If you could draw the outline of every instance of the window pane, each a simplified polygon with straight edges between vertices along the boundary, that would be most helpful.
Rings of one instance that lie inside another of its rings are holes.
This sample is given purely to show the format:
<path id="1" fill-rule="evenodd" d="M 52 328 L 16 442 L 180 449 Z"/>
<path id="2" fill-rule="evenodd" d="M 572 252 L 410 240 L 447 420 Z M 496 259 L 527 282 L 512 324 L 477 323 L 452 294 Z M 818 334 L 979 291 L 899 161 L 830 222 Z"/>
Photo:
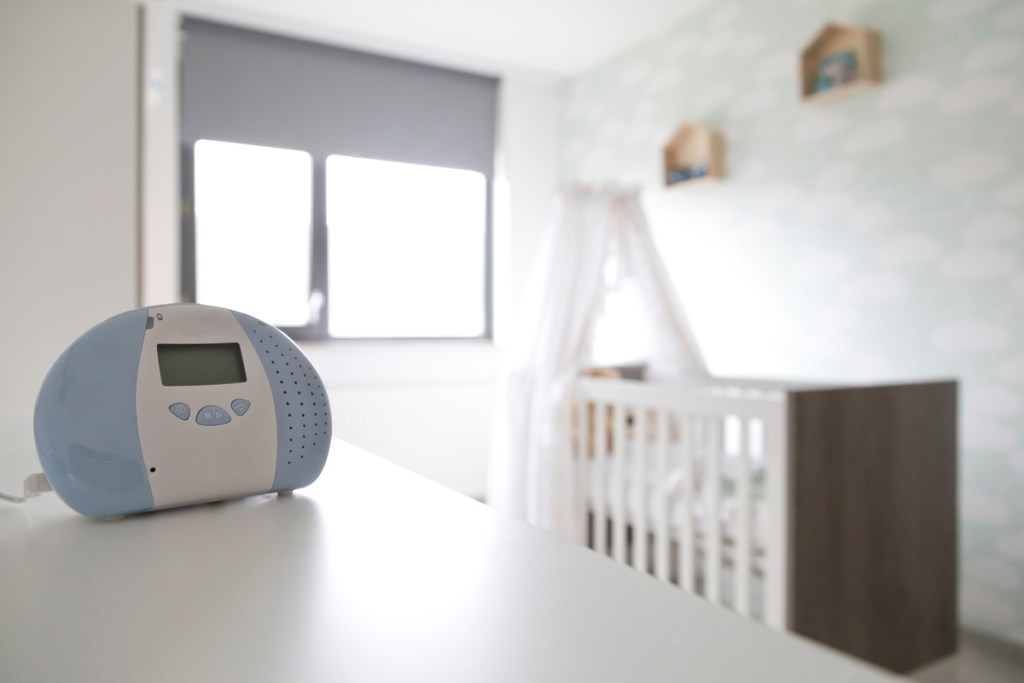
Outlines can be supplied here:
<path id="1" fill-rule="evenodd" d="M 301 326 L 309 323 L 311 244 L 312 161 L 310 155 L 301 151 L 205 140 L 196 143 L 194 156 L 196 267 L 196 297 L 198 302 L 242 311 L 279 326 Z"/>
<path id="2" fill-rule="evenodd" d="M 333 155 L 328 158 L 326 167 L 329 276 L 329 327 L 331 336 L 364 338 L 383 337 L 482 337 L 486 332 L 486 247 L 487 187 L 485 175 L 477 172 Z"/>

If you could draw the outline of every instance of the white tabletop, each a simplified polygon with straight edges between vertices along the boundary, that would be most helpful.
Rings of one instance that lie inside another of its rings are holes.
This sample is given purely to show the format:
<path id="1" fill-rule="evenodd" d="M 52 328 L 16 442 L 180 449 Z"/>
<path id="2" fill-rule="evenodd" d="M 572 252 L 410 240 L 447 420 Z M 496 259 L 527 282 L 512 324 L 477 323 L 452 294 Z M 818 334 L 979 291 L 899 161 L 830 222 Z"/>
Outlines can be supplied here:
<path id="1" fill-rule="evenodd" d="M 898 679 L 804 640 L 777 633 L 499 513 L 337 440 L 323 474 L 315 484 L 288 497 L 264 496 L 105 521 L 90 520 L 69 511 L 53 493 L 18 506 L 0 503 L 0 677 L 5 681 L 531 681 L 695 681 L 878 682 Z"/>

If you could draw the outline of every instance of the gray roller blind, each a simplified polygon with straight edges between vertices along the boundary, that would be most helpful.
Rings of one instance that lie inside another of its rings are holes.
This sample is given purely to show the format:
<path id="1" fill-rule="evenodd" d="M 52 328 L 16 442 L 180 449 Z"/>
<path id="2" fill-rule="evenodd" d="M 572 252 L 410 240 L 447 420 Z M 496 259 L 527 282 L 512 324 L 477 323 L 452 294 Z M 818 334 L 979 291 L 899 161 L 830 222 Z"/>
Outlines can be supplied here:
<path id="1" fill-rule="evenodd" d="M 192 19 L 185 19 L 182 53 L 182 141 L 188 145 L 203 138 L 305 150 L 320 158 L 336 154 L 474 170 L 492 176 L 494 156 L 497 79 Z"/>

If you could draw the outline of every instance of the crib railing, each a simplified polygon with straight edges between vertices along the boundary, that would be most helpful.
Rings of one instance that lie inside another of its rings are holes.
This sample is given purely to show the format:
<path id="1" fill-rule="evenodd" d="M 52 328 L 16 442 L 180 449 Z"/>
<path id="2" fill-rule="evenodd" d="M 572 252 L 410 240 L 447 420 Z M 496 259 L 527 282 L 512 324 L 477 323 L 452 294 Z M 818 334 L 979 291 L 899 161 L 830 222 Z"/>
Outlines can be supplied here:
<path id="1" fill-rule="evenodd" d="M 683 388 L 623 380 L 583 379 L 574 387 L 573 448 L 575 466 L 575 503 L 578 519 L 589 519 L 578 539 L 593 549 L 669 583 L 781 629 L 787 624 L 787 487 L 786 404 L 782 393 L 762 390 L 696 387 Z"/>

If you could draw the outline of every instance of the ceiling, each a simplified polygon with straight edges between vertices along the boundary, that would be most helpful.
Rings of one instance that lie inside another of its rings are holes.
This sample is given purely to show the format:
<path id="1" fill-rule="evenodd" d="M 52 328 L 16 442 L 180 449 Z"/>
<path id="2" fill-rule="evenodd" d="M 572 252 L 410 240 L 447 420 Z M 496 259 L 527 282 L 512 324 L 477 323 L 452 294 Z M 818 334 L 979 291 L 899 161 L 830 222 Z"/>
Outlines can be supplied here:
<path id="1" fill-rule="evenodd" d="M 231 19 L 256 26 L 348 42 L 354 47 L 370 48 L 465 65 L 476 64 L 483 70 L 503 71 L 518 69 L 555 77 L 568 77 L 583 73 L 649 37 L 667 29 L 697 7 L 708 4 L 709 0 L 428 0 L 215 0 L 186 0 L 179 5 L 211 18 Z"/>

